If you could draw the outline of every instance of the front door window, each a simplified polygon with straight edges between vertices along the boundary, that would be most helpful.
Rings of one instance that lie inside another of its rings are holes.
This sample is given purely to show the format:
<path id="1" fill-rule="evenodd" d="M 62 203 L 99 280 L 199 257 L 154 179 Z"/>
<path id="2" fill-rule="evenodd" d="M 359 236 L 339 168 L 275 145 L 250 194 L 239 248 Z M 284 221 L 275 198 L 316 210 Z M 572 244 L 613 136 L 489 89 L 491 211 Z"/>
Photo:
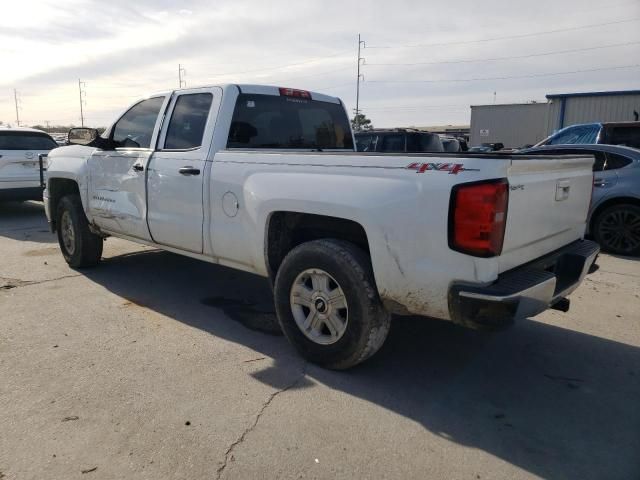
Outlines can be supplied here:
<path id="1" fill-rule="evenodd" d="M 123 148 L 150 148 L 155 125 L 161 108 L 165 100 L 165 97 L 155 97 L 140 102 L 127 111 L 116 123 L 113 128 L 112 137 L 116 147 Z"/>

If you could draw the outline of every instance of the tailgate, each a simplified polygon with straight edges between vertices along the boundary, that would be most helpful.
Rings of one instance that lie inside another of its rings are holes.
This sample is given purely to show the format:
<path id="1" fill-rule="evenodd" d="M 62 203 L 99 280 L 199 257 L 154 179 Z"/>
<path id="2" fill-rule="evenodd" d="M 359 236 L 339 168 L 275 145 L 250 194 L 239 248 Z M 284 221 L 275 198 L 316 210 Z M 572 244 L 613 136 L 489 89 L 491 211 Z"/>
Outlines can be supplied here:
<path id="1" fill-rule="evenodd" d="M 507 221 L 502 253 L 499 259 L 499 271 L 505 271 L 558 249 L 573 241 L 583 237 L 590 204 L 593 184 L 592 166 L 594 161 L 592 156 L 572 156 L 566 155 L 556 157 L 524 156 L 520 158 L 513 156 L 511 164 L 508 170 L 509 198 Z"/>
<path id="2" fill-rule="evenodd" d="M 10 150 L 0 150 L 0 181 L 16 181 L 39 180 L 39 164 L 38 153 L 48 153 L 48 151 L 32 150 L 34 151 Z"/>

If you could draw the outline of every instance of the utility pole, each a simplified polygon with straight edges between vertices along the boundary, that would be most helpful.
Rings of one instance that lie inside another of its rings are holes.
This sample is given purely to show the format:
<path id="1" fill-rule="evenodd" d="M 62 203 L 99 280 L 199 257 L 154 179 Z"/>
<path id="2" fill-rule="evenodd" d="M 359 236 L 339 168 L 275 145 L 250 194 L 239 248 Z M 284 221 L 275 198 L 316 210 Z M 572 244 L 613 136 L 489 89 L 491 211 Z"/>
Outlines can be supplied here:
<path id="1" fill-rule="evenodd" d="M 86 83 L 81 81 L 81 79 L 78 79 L 79 94 L 80 108 L 80 112 L 81 126 L 84 127 L 84 121 L 83 104 L 85 103 L 86 91 L 85 92 L 84 88 L 86 85 Z"/>
<path id="2" fill-rule="evenodd" d="M 358 46 L 357 69 L 357 80 L 356 97 L 355 120 L 355 130 L 358 131 L 359 129 L 359 100 L 360 80 L 364 78 L 360 71 L 361 63 L 365 59 L 361 57 L 361 46 L 367 44 L 361 40 L 361 36 L 362 35 L 358 34 Z"/>
<path id="3" fill-rule="evenodd" d="M 179 65 L 178 72 L 179 84 L 179 88 L 183 88 L 183 86 L 186 87 L 186 80 L 182 78 L 186 75 L 186 71 L 184 67 L 180 64 Z"/>
<path id="4" fill-rule="evenodd" d="M 16 89 L 14 87 L 14 96 L 16 115 L 16 122 L 17 126 L 20 126 L 19 113 L 19 107 L 18 94 Z"/>

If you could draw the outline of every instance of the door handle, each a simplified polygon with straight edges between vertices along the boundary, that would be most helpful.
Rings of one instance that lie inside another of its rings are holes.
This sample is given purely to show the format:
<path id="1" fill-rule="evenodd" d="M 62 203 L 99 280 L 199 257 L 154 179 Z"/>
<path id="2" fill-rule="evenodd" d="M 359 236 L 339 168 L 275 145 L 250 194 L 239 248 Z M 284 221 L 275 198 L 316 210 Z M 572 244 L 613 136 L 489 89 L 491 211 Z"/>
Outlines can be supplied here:
<path id="1" fill-rule="evenodd" d="M 144 171 L 144 166 L 141 164 L 134 164 L 132 168 L 133 168 L 134 171 Z"/>
<path id="2" fill-rule="evenodd" d="M 186 176 L 199 175 L 200 173 L 200 169 L 189 166 L 186 166 L 179 169 L 179 173 Z"/>

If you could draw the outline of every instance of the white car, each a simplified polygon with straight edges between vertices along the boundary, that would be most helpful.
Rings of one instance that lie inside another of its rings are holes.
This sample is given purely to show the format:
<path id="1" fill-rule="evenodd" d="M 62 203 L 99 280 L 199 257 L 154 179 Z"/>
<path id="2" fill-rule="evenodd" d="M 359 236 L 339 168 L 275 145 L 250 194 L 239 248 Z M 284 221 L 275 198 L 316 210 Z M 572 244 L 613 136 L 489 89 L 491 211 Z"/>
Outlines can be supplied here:
<path id="1" fill-rule="evenodd" d="M 0 200 L 42 200 L 42 190 L 40 183 L 39 154 L 46 154 L 58 146 L 51 136 L 40 130 L 20 127 L 8 128 L 0 127 Z"/>
<path id="2" fill-rule="evenodd" d="M 589 271 L 600 248 L 593 242 L 583 240 L 592 190 L 592 156 L 540 156 L 358 153 L 355 149 L 346 109 L 339 98 L 295 89 L 250 85 L 224 85 L 163 92 L 134 103 L 101 137 L 92 129 L 72 129 L 69 134 L 70 145 L 51 152 L 44 196 L 46 213 L 68 264 L 75 268 L 94 266 L 100 261 L 104 238 L 114 236 L 267 277 L 273 283 L 277 315 L 285 335 L 307 359 L 331 368 L 346 368 L 365 360 L 379 349 L 388 334 L 392 313 L 432 316 L 476 328 L 498 328 L 550 308 L 568 309 L 568 296 Z"/>

